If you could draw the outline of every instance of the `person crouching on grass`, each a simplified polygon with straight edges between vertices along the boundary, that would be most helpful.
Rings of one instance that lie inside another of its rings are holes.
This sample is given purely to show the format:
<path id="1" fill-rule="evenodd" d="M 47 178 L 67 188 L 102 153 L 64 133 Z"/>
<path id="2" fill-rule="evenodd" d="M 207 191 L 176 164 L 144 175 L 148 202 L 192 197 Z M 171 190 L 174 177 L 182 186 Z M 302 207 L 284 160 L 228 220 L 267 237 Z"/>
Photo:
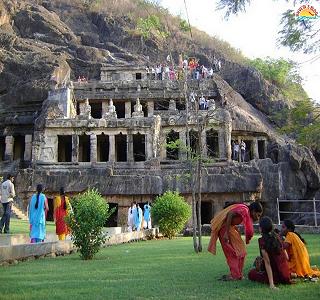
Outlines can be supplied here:
<path id="1" fill-rule="evenodd" d="M 219 237 L 220 242 L 230 270 L 230 275 L 226 275 L 222 276 L 221 280 L 239 280 L 243 279 L 243 268 L 246 255 L 246 248 L 239 231 L 236 225 L 243 224 L 245 229 L 246 243 L 248 245 L 254 233 L 253 226 L 253 222 L 259 220 L 263 210 L 261 204 L 257 202 L 253 202 L 248 206 L 244 204 L 234 204 L 227 207 L 217 214 L 211 221 L 211 238 L 208 247 L 208 251 L 215 255 L 216 253 L 216 242 Z"/>
<path id="2" fill-rule="evenodd" d="M 280 238 L 279 235 L 274 232 L 273 227 L 272 220 L 268 217 L 264 217 L 260 220 L 259 224 L 262 237 L 258 239 L 259 247 L 262 258 L 263 258 L 264 268 L 259 270 L 255 269 L 250 270 L 248 277 L 250 280 L 259 282 L 264 283 L 268 283 L 271 289 L 277 289 L 274 285 L 280 283 L 285 284 L 289 284 L 291 283 L 289 267 L 287 262 L 288 256 L 284 248 L 283 243 Z"/>

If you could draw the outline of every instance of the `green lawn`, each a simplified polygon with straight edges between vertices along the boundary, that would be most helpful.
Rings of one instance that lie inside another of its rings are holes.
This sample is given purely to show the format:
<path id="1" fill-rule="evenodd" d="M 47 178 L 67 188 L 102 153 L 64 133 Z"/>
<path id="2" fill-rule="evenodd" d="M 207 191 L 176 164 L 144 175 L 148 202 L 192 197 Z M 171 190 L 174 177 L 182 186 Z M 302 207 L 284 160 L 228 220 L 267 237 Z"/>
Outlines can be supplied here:
<path id="1" fill-rule="evenodd" d="M 280 286 L 280 290 L 272 291 L 265 285 L 244 280 L 240 282 L 223 282 L 216 280 L 222 275 L 228 272 L 224 257 L 220 248 L 216 257 L 205 251 L 201 254 L 195 254 L 193 251 L 191 238 L 179 238 L 174 240 L 157 240 L 120 245 L 102 249 L 93 261 L 80 261 L 78 254 L 54 258 L 48 258 L 20 263 L 16 265 L 0 268 L 0 299 L 142 299 L 250 299 L 254 300 L 271 299 L 298 299 L 305 300 L 320 299 L 320 282 L 300 282 L 291 286 Z M 311 255 L 312 264 L 320 265 L 320 235 L 305 235 Z M 249 247 L 245 270 L 246 274 L 258 252 L 257 237 L 255 237 Z M 203 242 L 206 248 L 209 239 L 205 237 Z"/>
<path id="2" fill-rule="evenodd" d="M 13 234 L 28 234 L 29 232 L 29 222 L 27 221 L 11 218 L 10 221 L 10 233 Z M 55 232 L 55 226 L 54 222 L 48 222 L 47 220 L 46 227 L 46 231 L 49 232 Z M 1 295 L 0 298 L 1 300 Z"/>

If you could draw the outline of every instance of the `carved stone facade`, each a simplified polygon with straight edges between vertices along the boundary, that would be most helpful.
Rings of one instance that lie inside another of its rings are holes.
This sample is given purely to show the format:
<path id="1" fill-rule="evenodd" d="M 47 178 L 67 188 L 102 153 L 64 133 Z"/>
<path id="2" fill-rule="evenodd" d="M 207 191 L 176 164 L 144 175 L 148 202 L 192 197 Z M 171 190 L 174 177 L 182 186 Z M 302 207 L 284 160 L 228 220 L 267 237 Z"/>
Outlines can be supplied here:
<path id="1" fill-rule="evenodd" d="M 26 206 L 27 200 L 37 183 L 42 182 L 46 187 L 48 198 L 52 197 L 63 185 L 68 193 L 72 194 L 80 192 L 90 187 L 96 187 L 118 210 L 113 225 L 124 225 L 126 208 L 134 200 L 140 203 L 150 201 L 167 190 L 178 190 L 190 201 L 191 188 L 190 181 L 181 180 L 181 174 L 188 172 L 188 164 L 200 142 L 202 159 L 206 162 L 202 185 L 205 203 L 202 209 L 206 223 L 225 201 L 244 200 L 260 197 L 262 179 L 258 169 L 252 165 L 244 166 L 232 161 L 231 141 L 243 139 L 250 142 L 248 160 L 256 158 L 265 158 L 268 137 L 265 132 L 233 130 L 233 122 L 228 107 L 221 103 L 222 95 L 213 79 L 206 79 L 199 82 L 195 80 L 189 80 L 185 91 L 182 82 L 165 80 L 149 80 L 143 68 L 118 67 L 120 68 L 102 67 L 100 81 L 75 82 L 67 87 L 50 92 L 36 121 L 33 131 L 25 133 L 25 141 L 19 147 L 24 150 L 23 159 L 30 162 L 29 168 L 18 171 L 20 180 L 19 191 L 24 197 L 22 205 Z M 18 152 L 14 133 L 5 136 L 5 160 L 9 162 L 14 160 Z M 207 109 L 200 109 L 197 95 L 203 96 L 210 101 Z M 179 141 L 178 147 L 171 150 L 167 143 Z"/>

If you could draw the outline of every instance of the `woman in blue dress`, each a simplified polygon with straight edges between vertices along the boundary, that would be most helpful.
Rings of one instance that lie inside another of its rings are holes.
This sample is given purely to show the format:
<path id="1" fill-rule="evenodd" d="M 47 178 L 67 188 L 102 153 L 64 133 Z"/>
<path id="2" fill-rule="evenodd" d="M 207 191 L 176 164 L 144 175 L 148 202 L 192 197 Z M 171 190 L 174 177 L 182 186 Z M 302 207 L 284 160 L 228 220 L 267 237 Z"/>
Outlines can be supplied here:
<path id="1" fill-rule="evenodd" d="M 45 238 L 46 233 L 45 222 L 45 213 L 48 209 L 49 210 L 47 202 L 46 197 L 42 192 L 43 188 L 41 184 L 37 184 L 37 193 L 33 195 L 30 201 L 29 206 L 29 213 L 30 233 L 31 243 L 36 243 L 43 242 Z"/>

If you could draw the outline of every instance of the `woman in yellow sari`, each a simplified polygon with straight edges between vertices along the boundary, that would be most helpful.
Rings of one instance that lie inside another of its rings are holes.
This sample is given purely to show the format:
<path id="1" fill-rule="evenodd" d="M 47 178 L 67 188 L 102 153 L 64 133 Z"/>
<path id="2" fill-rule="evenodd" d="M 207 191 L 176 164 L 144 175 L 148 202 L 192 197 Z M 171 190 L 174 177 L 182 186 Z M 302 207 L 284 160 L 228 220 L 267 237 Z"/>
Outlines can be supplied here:
<path id="1" fill-rule="evenodd" d="M 69 199 L 66 195 L 65 197 L 65 192 L 63 187 L 61 187 L 60 190 L 60 195 L 55 197 L 54 200 L 54 217 L 56 225 L 56 233 L 58 236 L 59 240 L 65 240 L 66 236 L 69 232 L 69 229 L 65 221 L 65 218 L 68 214 L 68 210 L 70 206 Z"/>
<path id="2" fill-rule="evenodd" d="M 295 274 L 299 277 L 311 276 L 312 277 L 320 277 L 320 271 L 315 269 L 311 269 L 309 255 L 307 249 L 305 245 L 305 240 L 297 233 L 295 233 L 295 227 L 294 223 L 290 220 L 285 220 L 282 225 L 282 234 L 285 236 L 284 247 L 287 251 L 289 258 L 289 262 L 288 260 L 289 267 L 291 274 Z"/>

